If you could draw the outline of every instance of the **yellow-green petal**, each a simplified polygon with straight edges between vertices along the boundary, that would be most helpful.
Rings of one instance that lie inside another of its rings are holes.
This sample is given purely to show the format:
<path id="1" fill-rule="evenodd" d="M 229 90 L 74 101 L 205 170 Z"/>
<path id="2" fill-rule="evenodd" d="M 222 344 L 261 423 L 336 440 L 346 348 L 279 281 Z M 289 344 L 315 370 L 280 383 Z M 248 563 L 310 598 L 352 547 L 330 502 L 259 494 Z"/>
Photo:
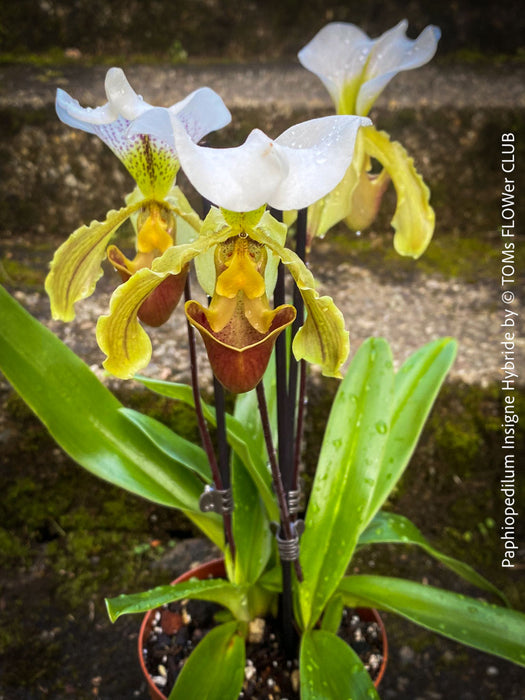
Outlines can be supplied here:
<path id="1" fill-rule="evenodd" d="M 285 245 L 288 229 L 288 224 L 277 221 L 268 210 L 266 210 L 255 228 L 259 228 L 272 238 L 275 243 L 282 247 Z M 271 250 L 267 250 L 268 258 L 265 269 L 265 284 L 267 297 L 270 298 L 273 293 L 277 279 L 278 268 L 280 261 L 280 257 Z M 252 236 L 253 228 L 247 231 L 248 235 Z"/>
<path id="2" fill-rule="evenodd" d="M 202 221 L 190 204 L 185 196 L 178 186 L 174 186 L 165 199 L 165 203 L 169 206 L 172 211 L 193 229 L 193 238 L 198 236 L 202 225 Z M 185 243 L 190 241 L 180 239 L 177 235 L 177 243 Z"/>
<path id="3" fill-rule="evenodd" d="M 148 268 L 143 268 L 132 276 L 127 282 L 116 289 L 111 299 L 109 315 L 100 317 L 97 324 L 97 341 L 101 349 L 107 356 L 104 366 L 109 372 L 120 378 L 125 379 L 132 377 L 137 371 L 148 365 L 151 355 L 151 343 L 148 336 L 138 321 L 137 315 L 141 305 L 147 297 L 162 281 L 169 274 L 156 274 Z"/>
<path id="4" fill-rule="evenodd" d="M 337 114 L 344 115 L 351 115 L 358 114 L 362 116 L 366 116 L 369 110 L 369 107 L 366 111 L 358 112 L 356 106 L 358 96 L 363 80 L 363 74 L 362 72 L 349 79 L 345 80 L 340 90 L 336 104 Z"/>
<path id="5" fill-rule="evenodd" d="M 216 273 L 214 257 L 214 252 L 210 246 L 201 254 L 195 260 L 195 267 L 198 280 L 201 287 L 209 297 L 213 296 L 215 290 L 216 278 Z M 202 224 L 200 235 L 203 238 L 213 235 L 218 232 L 223 232 L 225 235 L 224 240 L 233 234 L 231 225 L 227 223 L 222 211 L 218 208 L 212 206 Z"/>
<path id="6" fill-rule="evenodd" d="M 413 161 L 400 143 L 391 141 L 387 133 L 378 131 L 374 128 L 369 126 L 361 129 L 362 136 L 366 153 L 380 162 L 390 176 L 397 193 L 397 203 L 395 213 L 391 223 L 396 232 L 394 238 L 394 247 L 400 255 L 417 258 L 425 251 L 432 237 L 435 224 L 435 213 L 429 203 L 430 195 L 429 189 L 415 169 Z"/>
<path id="7" fill-rule="evenodd" d="M 147 334 L 139 323 L 138 314 L 140 307 L 149 294 L 170 274 L 177 275 L 195 257 L 228 237 L 229 233 L 222 231 L 214 235 L 200 238 L 192 243 L 171 247 L 164 254 L 153 261 L 152 268 L 144 268 L 135 273 L 128 281 L 117 288 L 111 298 L 109 315 L 100 317 L 97 326 L 97 341 L 101 349 L 108 356 L 103 365 L 109 372 L 122 379 L 128 379 L 148 364 L 151 356 L 151 343 Z"/>
<path id="8" fill-rule="evenodd" d="M 101 266 L 109 240 L 120 226 L 126 220 L 146 202 L 141 200 L 117 211 L 113 210 L 108 213 L 105 222 L 93 221 L 87 226 L 83 226 L 76 230 L 57 250 L 52 261 L 50 271 L 46 279 L 45 288 L 50 298 L 52 317 L 57 320 L 70 321 L 75 317 L 74 304 L 92 294 L 98 280 L 103 274 Z"/>
<path id="9" fill-rule="evenodd" d="M 259 225 L 249 235 L 272 250 L 288 268 L 294 279 L 303 298 L 307 312 L 306 320 L 294 339 L 293 348 L 295 357 L 321 366 L 324 376 L 341 377 L 340 368 L 348 356 L 349 348 L 349 340 L 348 333 L 345 329 L 343 316 L 331 298 L 327 296 L 320 297 L 315 288 L 315 282 L 311 273 L 300 258 L 292 251 L 278 244 Z"/>
<path id="10" fill-rule="evenodd" d="M 345 324 L 343 315 L 329 296 L 319 297 L 315 290 L 300 290 L 308 311 L 305 322 L 296 335 L 293 342 L 292 349 L 297 360 L 304 359 L 311 363 L 321 366 L 323 376 L 342 378 L 341 367 L 348 357 L 350 346 L 348 333 L 345 329 Z"/>
<path id="11" fill-rule="evenodd" d="M 348 216 L 352 200 L 352 194 L 359 181 L 358 173 L 363 164 L 363 158 L 356 154 L 340 183 L 327 195 L 309 207 L 308 212 L 308 238 L 310 242 L 314 236 L 324 237 L 328 230 Z M 356 143 L 360 142 L 359 137 Z"/>

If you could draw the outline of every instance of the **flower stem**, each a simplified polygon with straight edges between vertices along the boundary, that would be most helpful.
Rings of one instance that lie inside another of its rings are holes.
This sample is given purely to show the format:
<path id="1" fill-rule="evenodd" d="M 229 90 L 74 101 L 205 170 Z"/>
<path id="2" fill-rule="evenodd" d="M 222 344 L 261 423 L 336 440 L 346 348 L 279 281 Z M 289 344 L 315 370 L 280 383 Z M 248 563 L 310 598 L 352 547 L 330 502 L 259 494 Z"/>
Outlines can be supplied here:
<path id="1" fill-rule="evenodd" d="M 213 378 L 216 415 L 217 438 L 218 454 L 218 466 L 224 488 L 229 489 L 231 484 L 229 466 L 229 448 L 227 440 L 226 423 L 226 415 L 224 389 L 215 376 Z"/>
<path id="2" fill-rule="evenodd" d="M 289 478 L 289 489 L 293 490 L 297 489 L 304 418 L 304 414 L 306 379 L 306 364 L 303 360 L 297 363 L 290 348 L 288 395 L 288 411 L 291 433 L 296 437 L 291 446 L 292 455 L 291 462 L 291 472 Z M 298 211 L 296 225 L 296 254 L 304 262 L 306 258 L 307 216 L 308 210 L 305 208 Z M 304 301 L 296 284 L 293 291 L 293 304 L 296 309 L 296 317 L 291 329 L 292 340 L 304 322 Z M 298 372 L 299 374 L 299 396 L 297 396 L 297 390 Z M 297 403 L 297 423 L 295 423 L 296 401 Z"/>
<path id="3" fill-rule="evenodd" d="M 263 383 L 262 381 L 257 385 L 256 389 L 264 436 L 268 454 L 274 487 L 277 498 L 280 514 L 282 533 L 285 539 L 290 540 L 294 538 L 294 534 L 286 496 L 273 444 L 266 400 Z M 303 579 L 302 570 L 298 559 L 294 561 L 294 566 L 298 580 L 302 582 Z"/>
<path id="4" fill-rule="evenodd" d="M 257 386 L 256 390 L 264 437 L 271 469 L 273 483 L 278 503 L 280 514 L 281 535 L 288 540 L 293 539 L 294 535 L 286 497 L 272 439 L 264 388 L 262 380 Z M 288 659 L 296 658 L 298 639 L 294 624 L 293 611 L 293 597 L 290 561 L 281 560 L 282 574 L 282 584 L 283 590 L 280 600 L 280 616 L 282 624 L 283 645 Z M 300 562 L 297 558 L 293 562 L 297 578 L 301 582 L 303 578 Z"/>
<path id="5" fill-rule="evenodd" d="M 302 445 L 304 426 L 304 417 L 306 405 L 306 362 L 302 359 L 299 364 L 300 375 L 299 382 L 299 387 L 298 408 L 295 439 L 293 468 L 292 481 L 292 489 L 297 489 L 298 487 Z"/>
<path id="6" fill-rule="evenodd" d="M 226 415 L 224 395 L 224 389 L 214 375 L 214 388 L 216 417 L 218 456 L 218 468 L 224 489 L 231 489 L 231 482 L 229 466 L 230 454 L 227 440 L 226 421 Z M 235 559 L 235 545 L 232 527 L 232 514 L 228 512 L 223 514 L 226 537 L 230 547 L 232 559 Z"/>
<path id="7" fill-rule="evenodd" d="M 187 321 L 188 342 L 190 359 L 191 381 L 194 403 L 202 446 L 206 453 L 212 474 L 213 481 L 216 489 L 221 491 L 225 488 L 206 421 L 203 415 L 199 386 L 195 334 L 193 326 Z M 226 539 L 230 547 L 232 558 L 235 556 L 235 548 L 233 536 L 231 517 L 231 513 L 223 513 L 223 519 Z M 185 290 L 185 300 L 191 299 L 191 289 L 189 276 L 186 281 Z"/>

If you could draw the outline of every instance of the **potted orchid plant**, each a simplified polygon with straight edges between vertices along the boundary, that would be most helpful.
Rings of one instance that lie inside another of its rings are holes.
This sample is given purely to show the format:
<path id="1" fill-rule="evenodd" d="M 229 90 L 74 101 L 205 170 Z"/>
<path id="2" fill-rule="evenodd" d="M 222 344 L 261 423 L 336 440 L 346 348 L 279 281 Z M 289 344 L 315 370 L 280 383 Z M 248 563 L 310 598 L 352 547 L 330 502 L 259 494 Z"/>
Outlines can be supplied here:
<path id="1" fill-rule="evenodd" d="M 181 511 L 224 553 L 224 575 L 185 581 L 107 600 L 110 619 L 189 599 L 212 601 L 222 607 L 211 630 L 194 649 L 169 690 L 164 679 L 158 697 L 236 700 L 244 690 L 247 641 L 255 621 L 275 616 L 286 660 L 298 660 L 299 693 L 304 700 L 378 698 L 378 690 L 356 652 L 338 634 L 346 607 L 375 607 L 399 614 L 439 634 L 525 665 L 524 615 L 508 608 L 400 578 L 347 573 L 354 553 L 364 545 L 389 542 L 418 545 L 487 595 L 504 597 L 470 566 L 436 551 L 409 520 L 381 509 L 405 470 L 440 387 L 455 357 L 455 341 L 439 338 L 411 355 L 396 372 L 388 342 L 374 337 L 363 343 L 342 377 L 350 345 L 343 316 L 329 296 L 320 296 L 306 260 L 314 239 L 343 218 L 352 228 L 370 225 L 390 178 L 398 194 L 395 247 L 403 255 L 419 256 L 427 246 L 435 224 L 428 191 L 403 148 L 373 127 L 366 115 L 374 99 L 397 71 L 422 65 L 434 54 L 439 32 L 428 27 L 416 41 L 408 40 L 404 22 L 374 42 L 352 25 L 328 25 L 300 54 L 301 63 L 321 76 L 334 98 L 338 114 L 294 125 L 274 140 L 255 129 L 241 146 L 225 149 L 206 148 L 197 143 L 206 134 L 227 124 L 231 115 L 217 94 L 204 87 L 170 108 L 150 106 L 134 92 L 120 69 L 110 69 L 106 79 L 107 104 L 90 110 L 59 90 L 56 105 L 61 121 L 99 136 L 123 162 L 138 184 L 122 208 L 74 232 L 55 254 L 46 283 L 54 319 L 72 320 L 76 303 L 93 293 L 105 256 L 123 278 L 97 328 L 97 340 L 106 357 L 105 369 L 122 380 L 133 377 L 151 390 L 195 407 L 202 440 L 202 449 L 146 415 L 124 408 L 81 360 L 1 290 L 0 331 L 3 347 L 0 368 L 64 449 L 83 467 L 132 493 Z M 308 363 L 319 366 L 324 376 L 341 378 L 325 432 L 309 500 L 300 519 L 299 479 Z M 137 376 L 150 360 L 152 343 L 142 324 L 154 327 L 165 323 L 183 296 L 187 321 L 190 385 Z M 196 357 L 196 329 L 202 338 L 214 377 L 214 404 L 202 400 Z M 136 252 L 130 260 L 110 241 L 127 218 L 134 224 Z M 174 181 L 180 167 L 205 203 L 202 219 Z M 192 264 L 208 304 L 195 300 L 189 284 Z M 225 410 L 225 391 L 237 396 L 232 413 Z M 383 164 L 381 174 L 370 173 L 371 157 Z M 287 301 L 285 270 L 295 283 Z M 210 426 L 216 428 L 216 445 L 210 435 Z"/>

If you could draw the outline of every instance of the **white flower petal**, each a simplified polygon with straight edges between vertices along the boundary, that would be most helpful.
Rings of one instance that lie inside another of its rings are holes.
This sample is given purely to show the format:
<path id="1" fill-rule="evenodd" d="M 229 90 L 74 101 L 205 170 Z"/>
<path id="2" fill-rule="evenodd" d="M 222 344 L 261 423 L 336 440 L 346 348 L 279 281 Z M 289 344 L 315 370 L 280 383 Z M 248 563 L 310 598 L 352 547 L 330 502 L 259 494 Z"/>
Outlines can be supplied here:
<path id="1" fill-rule="evenodd" d="M 427 26 L 415 40 L 408 39 L 405 34 L 408 24 L 404 19 L 395 27 L 383 34 L 375 43 L 370 55 L 363 77 L 363 82 L 357 100 L 357 112 L 366 113 L 379 94 L 387 84 L 398 72 L 412 69 L 422 66 L 432 59 L 436 51 L 438 42 L 441 34 L 439 28 L 434 26 Z"/>
<path id="2" fill-rule="evenodd" d="M 122 70 L 118 68 L 112 68 L 107 72 L 105 84 L 108 101 L 105 105 L 93 109 L 81 107 L 79 103 L 62 90 L 57 91 L 56 110 L 60 119 L 68 125 L 96 135 L 107 145 L 124 164 L 145 196 L 157 196 L 162 198 L 171 188 L 178 169 L 178 164 L 170 116 L 176 113 L 192 139 L 198 140 L 211 130 L 221 128 L 231 120 L 231 115 L 219 96 L 209 88 L 203 88 L 195 91 L 186 98 L 168 108 L 152 106 L 135 93 Z"/>
<path id="3" fill-rule="evenodd" d="M 130 138 L 137 135 L 148 135 L 158 141 L 161 141 L 168 145 L 174 154 L 176 153 L 175 148 L 175 142 L 172 124 L 172 120 L 169 109 L 160 107 L 154 107 L 149 110 L 138 117 L 127 127 L 126 135 Z"/>
<path id="4" fill-rule="evenodd" d="M 288 164 L 288 171 L 267 203 L 277 209 L 287 210 L 307 207 L 327 194 L 341 181 L 352 160 L 355 141 L 359 127 L 371 124 L 369 119 L 352 116 L 337 115 L 325 117 L 304 122 L 290 128 L 275 140 L 275 146 Z"/>
<path id="5" fill-rule="evenodd" d="M 114 67 L 108 70 L 105 81 L 105 88 L 108 102 L 114 109 L 116 113 L 131 121 L 153 107 L 142 99 L 142 97 L 137 94 L 130 85 L 122 69 Z"/>
<path id="6" fill-rule="evenodd" d="M 267 204 L 278 209 L 287 210 L 306 207 L 332 190 L 343 177 L 352 160 L 354 144 L 358 128 L 372 123 L 368 119 L 350 116 L 330 116 L 301 123 L 289 129 L 273 141 L 260 130 L 252 131 L 244 144 L 235 148 L 218 149 L 201 147 L 193 143 L 182 125 L 173 119 L 173 125 L 176 149 L 182 169 L 195 188 L 213 204 L 232 211 L 250 211 Z"/>
<path id="7" fill-rule="evenodd" d="M 115 132 L 123 136 L 130 123 L 136 122 L 143 125 L 143 132 L 136 125 L 131 133 L 149 133 L 173 146 L 173 136 L 169 114 L 176 115 L 183 124 L 193 140 L 198 141 L 209 132 L 223 127 L 231 121 L 231 114 L 218 94 L 206 87 L 194 91 L 184 99 L 168 108 L 154 107 L 148 103 L 132 89 L 123 71 L 115 67 L 108 70 L 105 81 L 105 85 L 108 102 L 104 105 L 93 109 L 81 107 L 79 102 L 62 90 L 58 88 L 56 99 L 56 110 L 60 119 L 70 126 L 98 135 L 107 142 L 103 134 L 106 130 L 96 129 L 97 126 L 111 125 L 111 141 L 115 142 Z"/>
<path id="8" fill-rule="evenodd" d="M 218 94 L 208 87 L 203 87 L 193 92 L 180 102 L 169 109 L 170 113 L 175 114 L 180 122 L 184 125 L 186 131 L 194 142 L 198 142 L 206 135 L 212 131 L 220 129 L 230 123 L 232 117 L 230 112 Z"/>
<path id="9" fill-rule="evenodd" d="M 428 26 L 415 41 L 408 39 L 405 34 L 408 24 L 407 20 L 403 20 L 376 40 L 371 39 L 355 25 L 346 23 L 329 23 L 299 52 L 298 57 L 303 66 L 317 75 L 328 90 L 338 110 L 348 114 L 351 110 L 361 115 L 367 114 L 373 102 L 391 79 L 400 71 L 416 68 L 428 62 L 435 53 L 441 30 L 433 26 Z"/>
<path id="10" fill-rule="evenodd" d="M 298 56 L 299 60 L 304 67 L 318 76 L 325 86 L 335 103 L 338 104 L 340 91 L 346 83 L 358 78 L 362 72 L 374 43 L 363 31 L 353 24 L 335 22 L 325 25 L 305 47 L 299 51 Z"/>
<path id="11" fill-rule="evenodd" d="M 169 108 L 154 107 L 145 112 L 134 120 L 128 127 L 127 136 L 146 134 L 168 145 L 176 155 L 175 140 L 172 122 L 181 122 L 186 132 L 193 141 L 197 142 L 212 130 L 220 129 L 231 121 L 231 115 L 219 95 L 209 88 L 201 88 L 188 95 L 184 100 Z"/>
<path id="12" fill-rule="evenodd" d="M 215 205 L 233 211 L 244 212 L 256 209 L 269 201 L 272 194 L 286 174 L 287 168 L 271 139 L 258 129 L 253 130 L 242 145 L 234 148 L 225 148 L 219 149 L 202 147 L 194 144 L 183 126 L 174 117 L 173 124 L 177 154 L 184 172 L 197 191 Z"/>
<path id="13" fill-rule="evenodd" d="M 61 121 L 68 125 L 90 133 L 96 133 L 94 125 L 108 124 L 116 120 L 118 116 L 113 107 L 108 102 L 103 106 L 94 109 L 81 107 L 78 101 L 63 90 L 59 88 L 57 90 L 55 106 L 58 115 Z"/>

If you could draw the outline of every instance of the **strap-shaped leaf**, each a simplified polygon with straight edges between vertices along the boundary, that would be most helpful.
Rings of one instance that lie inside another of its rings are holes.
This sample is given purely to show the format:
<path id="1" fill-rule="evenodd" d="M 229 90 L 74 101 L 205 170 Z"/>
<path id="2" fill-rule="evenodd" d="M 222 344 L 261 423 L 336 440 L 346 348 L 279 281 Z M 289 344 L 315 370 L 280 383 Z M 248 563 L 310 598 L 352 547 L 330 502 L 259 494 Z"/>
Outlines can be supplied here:
<path id="1" fill-rule="evenodd" d="M 233 536 L 235 544 L 236 554 L 234 568 L 234 580 L 236 584 L 255 583 L 264 570 L 272 551 L 272 538 L 267 515 L 258 491 L 253 481 L 236 453 L 231 458 L 231 479 L 233 500 L 235 505 L 232 515 Z"/>
<path id="2" fill-rule="evenodd" d="M 454 640 L 525 666 L 525 615 L 520 612 L 455 593 L 414 582 L 391 577 L 364 575 L 348 576 L 341 582 L 339 589 L 347 605 L 362 605 L 378 608 L 396 613 L 424 627 Z"/>
<path id="3" fill-rule="evenodd" d="M 200 476 L 205 483 L 211 483 L 212 479 L 210 466 L 206 454 L 202 448 L 187 440 L 176 433 L 159 421 L 132 409 L 121 407 L 120 411 L 149 438 L 151 442 L 171 458 L 179 462 Z"/>
<path id="4" fill-rule="evenodd" d="M 333 633 L 323 630 L 310 630 L 302 635 L 300 657 L 301 691 L 301 700 L 379 700 L 379 696 L 369 675 L 358 656 L 351 647 Z"/>
<path id="5" fill-rule="evenodd" d="M 419 349 L 409 357 L 396 374 L 394 388 L 394 396 L 391 419 L 387 441 L 373 496 L 370 502 L 364 522 L 365 526 L 380 509 L 401 477 L 413 453 L 422 430 L 441 386 L 454 360 L 456 352 L 456 342 L 448 337 L 431 342 Z"/>
<path id="6" fill-rule="evenodd" d="M 453 571 L 464 579 L 484 590 L 500 597 L 506 605 L 509 605 L 507 598 L 495 586 L 469 566 L 461 561 L 441 553 L 430 544 L 423 536 L 417 527 L 408 519 L 400 515 L 380 511 L 360 536 L 358 544 L 363 545 L 389 543 L 411 544 L 419 546 L 445 566 Z"/>
<path id="7" fill-rule="evenodd" d="M 200 580 L 195 577 L 190 580 L 172 585 L 163 585 L 140 593 L 123 595 L 106 600 L 106 605 L 110 619 L 114 623 L 122 614 L 143 613 L 168 603 L 187 598 L 202 600 L 218 603 L 229 609 L 237 619 L 247 619 L 246 593 L 244 589 L 223 579 L 212 579 Z"/>
<path id="8" fill-rule="evenodd" d="M 160 504 L 182 509 L 216 544 L 223 546 L 222 523 L 216 515 L 200 513 L 198 502 L 203 482 L 181 463 L 168 456 L 121 412 L 122 405 L 79 358 L 62 342 L 29 314 L 4 290 L 0 287 L 0 368 L 8 380 L 44 424 L 58 444 L 79 464 L 96 475 L 124 489 Z"/>
<path id="9" fill-rule="evenodd" d="M 226 424 L 228 440 L 232 448 L 236 452 L 250 474 L 260 493 L 270 520 L 279 520 L 279 514 L 276 500 L 271 487 L 271 476 L 263 454 L 254 443 L 250 434 L 240 422 L 230 414 L 226 414 Z M 193 394 L 191 389 L 188 385 L 153 379 L 141 376 L 137 376 L 134 378 L 156 393 L 185 403 L 190 406 L 194 406 Z M 215 409 L 203 401 L 202 405 L 204 416 L 212 425 L 216 425 Z"/>
<path id="10" fill-rule="evenodd" d="M 237 700 L 241 691 L 244 678 L 245 654 L 245 644 L 237 622 L 229 622 L 214 628 L 200 641 L 184 666 L 170 695 L 168 700 L 187 700 L 191 698 L 211 700 Z"/>
<path id="11" fill-rule="evenodd" d="M 305 580 L 300 586 L 299 605 L 303 624 L 306 629 L 314 625 L 345 572 L 357 542 L 369 504 L 374 492 L 388 435 L 394 379 L 393 363 L 389 346 L 384 339 L 369 339 L 360 347 L 337 393 L 327 425 L 305 520 L 305 531 L 302 538 L 300 558 Z"/>

